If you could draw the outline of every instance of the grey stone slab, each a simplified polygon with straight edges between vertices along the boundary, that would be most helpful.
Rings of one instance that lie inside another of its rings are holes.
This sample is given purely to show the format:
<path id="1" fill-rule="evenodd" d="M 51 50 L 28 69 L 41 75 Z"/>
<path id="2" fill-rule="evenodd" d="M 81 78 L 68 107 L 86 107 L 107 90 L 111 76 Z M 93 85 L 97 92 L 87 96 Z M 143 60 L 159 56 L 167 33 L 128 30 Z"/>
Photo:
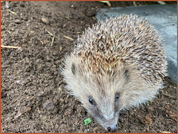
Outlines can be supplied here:
<path id="1" fill-rule="evenodd" d="M 112 17 L 110 16 L 116 17 L 120 15 L 127 14 L 135 14 L 142 17 L 147 18 L 148 22 L 154 26 L 158 31 L 158 32 L 161 36 L 163 38 L 163 42 L 165 45 L 165 49 L 167 56 L 168 66 L 168 70 L 169 76 L 176 84 L 177 82 L 177 4 L 173 4 L 175 5 L 152 5 L 133 7 L 128 7 L 124 8 L 120 7 L 107 9 L 102 9 L 98 10 L 96 17 L 98 21 L 104 21 L 106 17 L 107 18 Z"/>

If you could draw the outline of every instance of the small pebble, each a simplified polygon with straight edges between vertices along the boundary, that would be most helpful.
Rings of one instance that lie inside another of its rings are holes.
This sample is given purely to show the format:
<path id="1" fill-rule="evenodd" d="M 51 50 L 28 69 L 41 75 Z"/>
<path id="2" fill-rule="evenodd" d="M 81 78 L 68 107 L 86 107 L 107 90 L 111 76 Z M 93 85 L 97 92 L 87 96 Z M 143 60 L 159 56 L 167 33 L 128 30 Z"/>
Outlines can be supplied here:
<path id="1" fill-rule="evenodd" d="M 23 22 L 21 20 L 17 19 L 14 21 L 16 24 L 21 24 Z"/>
<path id="2" fill-rule="evenodd" d="M 75 9 L 76 7 L 75 3 L 74 5 L 71 5 L 71 7 Z"/>
<path id="3" fill-rule="evenodd" d="M 29 34 L 30 38 L 31 37 L 35 35 L 35 31 L 30 31 Z"/>
<path id="4" fill-rule="evenodd" d="M 62 51 L 62 47 L 60 47 L 60 51 Z"/>
<path id="5" fill-rule="evenodd" d="M 46 18 L 41 18 L 41 21 L 45 24 L 49 24 L 49 20 Z"/>

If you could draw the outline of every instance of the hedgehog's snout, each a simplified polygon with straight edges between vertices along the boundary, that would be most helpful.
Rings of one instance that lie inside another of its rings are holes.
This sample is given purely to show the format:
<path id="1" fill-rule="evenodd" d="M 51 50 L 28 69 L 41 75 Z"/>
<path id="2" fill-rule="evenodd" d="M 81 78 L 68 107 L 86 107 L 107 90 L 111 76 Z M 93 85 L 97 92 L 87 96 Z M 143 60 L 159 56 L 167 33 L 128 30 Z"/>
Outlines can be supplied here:
<path id="1" fill-rule="evenodd" d="M 117 129 L 117 125 L 115 124 L 116 125 L 112 125 L 106 129 L 110 132 L 115 132 Z"/>

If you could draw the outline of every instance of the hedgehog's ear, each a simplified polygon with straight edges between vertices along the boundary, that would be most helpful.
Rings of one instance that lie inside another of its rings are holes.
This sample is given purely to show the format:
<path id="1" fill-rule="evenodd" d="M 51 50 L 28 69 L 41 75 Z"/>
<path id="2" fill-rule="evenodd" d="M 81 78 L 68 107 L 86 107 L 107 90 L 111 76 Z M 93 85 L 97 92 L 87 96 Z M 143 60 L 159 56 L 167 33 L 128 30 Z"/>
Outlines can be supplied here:
<path id="1" fill-rule="evenodd" d="M 124 71 L 124 75 L 126 79 L 129 79 L 129 71 L 126 67 L 123 71 Z"/>
<path id="2" fill-rule="evenodd" d="M 76 73 L 76 67 L 74 63 L 72 63 L 71 70 L 74 76 Z"/>

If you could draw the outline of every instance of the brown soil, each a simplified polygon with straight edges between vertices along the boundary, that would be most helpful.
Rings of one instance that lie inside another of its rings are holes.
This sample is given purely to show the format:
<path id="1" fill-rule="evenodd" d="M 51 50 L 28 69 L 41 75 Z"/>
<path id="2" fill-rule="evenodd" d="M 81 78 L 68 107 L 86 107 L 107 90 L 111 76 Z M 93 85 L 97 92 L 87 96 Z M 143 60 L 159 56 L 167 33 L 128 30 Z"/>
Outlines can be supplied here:
<path id="1" fill-rule="evenodd" d="M 24 2 L 9 2 L 9 10 L 6 9 L 6 2 L 1 2 L 1 45 L 8 46 L 17 46 L 22 48 L 7 48 L 1 47 L 1 132 L 9 133 L 10 132 L 44 132 L 42 133 L 52 132 L 106 132 L 85 110 L 77 100 L 75 100 L 73 96 L 69 96 L 65 91 L 62 77 L 59 71 L 59 67 L 65 55 L 69 54 L 76 43 L 77 36 L 81 34 L 88 27 L 97 22 L 94 17 L 98 8 L 109 8 L 106 4 L 98 2 Z M 176 85 L 168 78 L 165 79 L 165 87 L 159 94 L 155 100 L 147 105 L 143 105 L 138 109 L 131 109 L 127 111 L 122 111 L 118 123 L 118 132 L 177 132 L 177 98 Z M 111 2 L 111 6 L 133 6 L 133 2 Z M 92 122 L 84 127 L 84 120 L 87 118 L 91 118 Z M 154 2 L 135 2 L 139 5 L 150 4 L 157 4 Z M 54 37 L 54 41 L 52 44 L 52 37 Z M 16 15 L 11 12 L 12 11 L 16 13 Z"/>

